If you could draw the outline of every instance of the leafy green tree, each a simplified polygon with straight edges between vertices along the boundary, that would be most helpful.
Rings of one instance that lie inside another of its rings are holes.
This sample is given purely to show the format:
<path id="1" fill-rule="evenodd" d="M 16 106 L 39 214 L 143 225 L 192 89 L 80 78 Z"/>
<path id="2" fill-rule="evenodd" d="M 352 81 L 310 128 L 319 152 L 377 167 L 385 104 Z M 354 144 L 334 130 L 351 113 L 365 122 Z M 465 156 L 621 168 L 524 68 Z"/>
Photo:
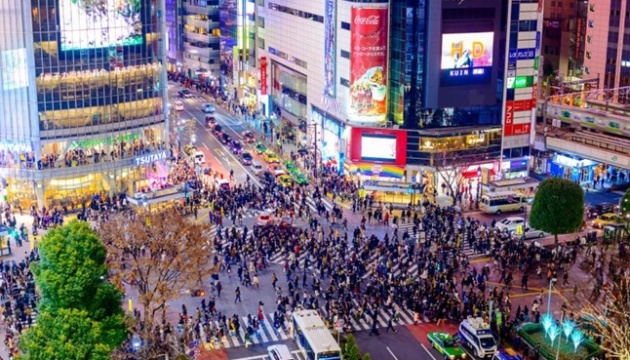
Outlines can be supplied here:
<path id="1" fill-rule="evenodd" d="M 71 309 L 86 310 L 95 321 L 123 313 L 120 304 L 122 297 L 122 293 L 110 283 L 105 280 L 108 270 L 105 264 L 106 256 L 106 249 L 97 235 L 86 222 L 73 221 L 67 225 L 50 230 L 38 244 L 40 261 L 31 265 L 38 288 L 42 298 L 39 304 L 40 310 L 54 312 L 58 309 Z"/>
<path id="2" fill-rule="evenodd" d="M 125 331 L 110 331 L 102 322 L 91 320 L 88 311 L 73 309 L 59 309 L 53 314 L 45 311 L 39 315 L 37 324 L 29 329 L 21 338 L 19 346 L 22 353 L 19 357 L 20 360 L 109 360 L 111 352 L 119 346 L 126 337 Z M 121 314 L 115 317 L 123 318 Z"/>
<path id="3" fill-rule="evenodd" d="M 530 215 L 530 224 L 533 228 L 548 232 L 554 235 L 555 244 L 558 245 L 558 234 L 570 233 L 579 229 L 583 225 L 584 209 L 584 192 L 580 185 L 565 179 L 555 178 L 551 178 L 543 181 L 538 187 Z"/>
<path id="4" fill-rule="evenodd" d="M 371 358 L 368 353 L 362 355 L 354 337 L 351 335 L 346 336 L 346 341 L 342 349 L 343 358 L 349 360 L 370 360 Z"/>

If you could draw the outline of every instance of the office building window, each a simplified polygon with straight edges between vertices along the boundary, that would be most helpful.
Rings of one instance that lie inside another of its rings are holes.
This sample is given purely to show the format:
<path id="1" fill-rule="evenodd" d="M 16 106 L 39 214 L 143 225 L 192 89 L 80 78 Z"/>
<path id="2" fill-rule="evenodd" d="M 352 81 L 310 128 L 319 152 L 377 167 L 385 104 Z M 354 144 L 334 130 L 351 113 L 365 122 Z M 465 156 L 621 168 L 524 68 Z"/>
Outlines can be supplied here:
<path id="1" fill-rule="evenodd" d="M 340 77 L 340 83 L 341 85 L 346 87 L 350 87 L 350 83 L 349 80 L 344 78 Z"/>
<path id="2" fill-rule="evenodd" d="M 324 23 L 324 16 L 315 14 L 309 12 L 301 11 L 296 9 L 281 5 L 273 3 L 269 3 L 268 6 L 269 9 L 277 11 L 296 16 L 306 19 L 309 19 L 320 23 Z"/>
<path id="3" fill-rule="evenodd" d="M 346 22 L 343 22 L 342 20 L 341 24 L 341 28 L 345 30 L 351 30 L 351 26 L 350 23 Z"/>
<path id="4" fill-rule="evenodd" d="M 285 60 L 293 63 L 306 69 L 307 69 L 307 62 L 289 55 L 283 52 L 272 47 L 269 47 L 268 50 L 269 53 L 279 57 Z"/>
<path id="5" fill-rule="evenodd" d="M 350 58 L 350 54 L 349 52 L 345 50 L 341 50 L 340 52 L 340 56 L 343 58 L 349 59 Z"/>

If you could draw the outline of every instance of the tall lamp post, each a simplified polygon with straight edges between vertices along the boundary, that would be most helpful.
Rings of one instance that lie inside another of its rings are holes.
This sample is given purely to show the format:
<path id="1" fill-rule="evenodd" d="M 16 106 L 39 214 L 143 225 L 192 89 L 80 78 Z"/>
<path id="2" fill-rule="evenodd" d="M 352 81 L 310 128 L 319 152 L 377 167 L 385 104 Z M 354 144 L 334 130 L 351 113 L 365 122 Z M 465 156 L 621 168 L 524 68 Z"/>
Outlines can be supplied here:
<path id="1" fill-rule="evenodd" d="M 480 186 L 481 184 L 481 179 L 482 171 L 481 166 L 478 166 L 477 171 L 477 191 L 475 204 L 475 208 L 478 209 L 479 209 L 479 204 L 481 188 Z"/>
<path id="2" fill-rule="evenodd" d="M 550 314 L 551 306 L 550 302 L 551 300 L 552 286 L 557 280 L 557 278 L 551 278 L 549 282 L 548 296 L 547 309 L 547 314 Z"/>

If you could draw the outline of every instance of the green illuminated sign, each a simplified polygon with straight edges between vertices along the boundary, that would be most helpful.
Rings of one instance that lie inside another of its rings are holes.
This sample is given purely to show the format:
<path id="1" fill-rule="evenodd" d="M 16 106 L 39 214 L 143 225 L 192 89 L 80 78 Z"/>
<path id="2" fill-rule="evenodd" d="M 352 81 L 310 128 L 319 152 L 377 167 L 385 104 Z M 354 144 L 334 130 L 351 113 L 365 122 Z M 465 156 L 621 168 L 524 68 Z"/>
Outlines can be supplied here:
<path id="1" fill-rule="evenodd" d="M 514 88 L 519 89 L 517 88 L 521 88 L 532 87 L 533 85 L 534 80 L 533 76 L 517 76 L 514 81 Z"/>

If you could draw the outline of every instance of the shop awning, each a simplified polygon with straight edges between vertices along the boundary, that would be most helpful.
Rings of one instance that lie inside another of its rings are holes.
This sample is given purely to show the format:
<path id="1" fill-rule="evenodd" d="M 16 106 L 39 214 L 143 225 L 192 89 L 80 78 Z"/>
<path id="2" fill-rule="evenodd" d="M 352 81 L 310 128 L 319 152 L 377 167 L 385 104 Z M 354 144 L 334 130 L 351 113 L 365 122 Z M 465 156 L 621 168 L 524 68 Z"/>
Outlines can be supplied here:
<path id="1" fill-rule="evenodd" d="M 472 178 L 476 178 L 482 175 L 480 173 L 478 174 L 477 170 L 471 170 L 469 171 L 462 172 L 461 176 L 468 179 Z M 494 169 L 489 169 L 489 171 L 488 171 L 490 176 L 494 176 L 496 173 Z"/>

